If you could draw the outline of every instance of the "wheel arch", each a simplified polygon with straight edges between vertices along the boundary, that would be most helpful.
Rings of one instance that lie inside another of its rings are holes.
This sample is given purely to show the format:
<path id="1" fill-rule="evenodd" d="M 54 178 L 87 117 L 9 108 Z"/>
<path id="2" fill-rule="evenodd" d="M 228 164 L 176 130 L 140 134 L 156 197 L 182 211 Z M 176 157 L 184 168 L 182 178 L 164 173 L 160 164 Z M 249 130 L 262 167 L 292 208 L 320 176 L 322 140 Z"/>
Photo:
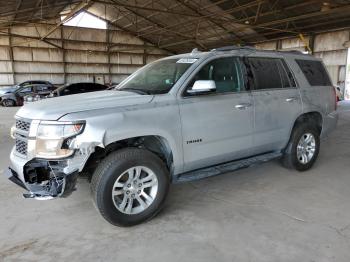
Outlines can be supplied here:
<path id="1" fill-rule="evenodd" d="M 95 169 L 100 161 L 108 155 L 113 152 L 121 149 L 130 147 L 146 149 L 157 155 L 166 165 L 171 175 L 174 173 L 175 164 L 174 161 L 174 155 L 175 149 L 171 145 L 168 139 L 162 136 L 158 135 L 143 135 L 141 136 L 135 136 L 112 141 L 103 147 L 99 146 L 96 146 L 94 152 L 90 156 L 84 168 L 85 171 L 89 171 L 90 168 Z M 90 173 L 92 173 L 90 169 Z"/>
<path id="2" fill-rule="evenodd" d="M 322 114 L 316 111 L 310 111 L 312 112 L 307 112 L 300 115 L 297 118 L 294 122 L 293 126 L 291 130 L 290 135 L 291 135 L 296 127 L 302 123 L 312 121 L 310 122 L 314 123 L 317 128 L 317 129 L 319 132 L 320 135 L 322 131 L 323 119 Z"/>

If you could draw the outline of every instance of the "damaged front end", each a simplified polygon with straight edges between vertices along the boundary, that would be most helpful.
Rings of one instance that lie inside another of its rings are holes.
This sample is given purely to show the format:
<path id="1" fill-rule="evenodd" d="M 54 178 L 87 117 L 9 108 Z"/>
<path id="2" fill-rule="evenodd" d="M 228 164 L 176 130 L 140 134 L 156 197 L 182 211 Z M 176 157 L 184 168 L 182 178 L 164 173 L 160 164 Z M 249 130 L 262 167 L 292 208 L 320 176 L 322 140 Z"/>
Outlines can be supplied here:
<path id="1" fill-rule="evenodd" d="M 60 197 L 65 197 L 69 195 L 75 190 L 78 175 L 82 170 L 88 158 L 94 151 L 95 143 L 91 142 L 87 142 L 91 137 L 80 137 L 83 131 L 86 123 L 82 121 L 68 122 L 31 120 L 16 118 L 16 124 L 11 131 L 11 135 L 15 140 L 15 145 L 10 156 L 10 167 L 5 171 L 5 175 L 14 183 L 29 191 L 29 193 L 24 194 L 24 198 L 32 198 L 44 200 Z"/>
<path id="2" fill-rule="evenodd" d="M 23 168 L 24 182 L 20 179 L 18 174 L 12 169 L 8 167 L 7 173 L 8 179 L 30 192 L 22 195 L 26 198 L 33 198 L 41 200 L 45 200 L 60 197 L 68 197 L 76 188 L 76 183 L 79 172 L 77 171 L 66 175 L 63 171 L 68 162 L 64 160 L 58 161 L 51 161 L 34 159 L 26 163 Z"/>

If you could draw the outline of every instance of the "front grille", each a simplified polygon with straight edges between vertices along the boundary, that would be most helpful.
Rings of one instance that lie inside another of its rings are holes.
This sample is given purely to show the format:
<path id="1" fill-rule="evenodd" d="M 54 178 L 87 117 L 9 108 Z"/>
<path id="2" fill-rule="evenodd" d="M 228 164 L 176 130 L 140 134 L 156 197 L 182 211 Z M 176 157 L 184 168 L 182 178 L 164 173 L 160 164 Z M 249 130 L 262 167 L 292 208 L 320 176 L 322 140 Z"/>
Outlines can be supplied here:
<path id="1" fill-rule="evenodd" d="M 30 128 L 30 122 L 29 122 L 22 120 L 17 119 L 16 122 L 16 128 L 23 131 L 27 131 L 28 132 Z"/>
<path id="2" fill-rule="evenodd" d="M 16 151 L 21 154 L 23 155 L 27 155 L 27 142 L 19 139 L 17 138 L 15 142 L 16 144 Z"/>

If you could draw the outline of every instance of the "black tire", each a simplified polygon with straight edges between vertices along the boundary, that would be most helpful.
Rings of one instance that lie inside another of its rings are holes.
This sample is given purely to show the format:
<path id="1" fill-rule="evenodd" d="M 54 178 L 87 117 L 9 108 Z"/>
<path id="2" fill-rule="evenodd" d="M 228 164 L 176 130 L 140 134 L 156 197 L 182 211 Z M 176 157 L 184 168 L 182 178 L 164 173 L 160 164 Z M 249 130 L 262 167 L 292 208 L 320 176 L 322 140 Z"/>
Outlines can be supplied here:
<path id="1" fill-rule="evenodd" d="M 16 102 L 14 100 L 10 99 L 6 99 L 2 101 L 2 105 L 5 107 L 11 107 L 16 105 Z"/>
<path id="2" fill-rule="evenodd" d="M 126 148 L 114 152 L 107 156 L 99 165 L 96 169 L 92 177 L 91 184 L 91 188 L 94 204 L 102 216 L 110 223 L 117 226 L 132 226 L 143 222 L 155 216 L 162 208 L 168 192 L 170 180 L 169 173 L 163 161 L 158 156 L 147 150 L 135 148 Z M 118 210 L 114 204 L 111 196 L 114 183 L 121 174 L 130 168 L 141 165 L 151 169 L 156 176 L 158 181 L 158 189 L 155 197 L 151 205 L 139 214 L 126 214 Z"/>
<path id="3" fill-rule="evenodd" d="M 299 171 L 305 171 L 311 168 L 315 162 L 318 156 L 320 148 L 320 133 L 316 125 L 312 123 L 301 123 L 296 126 L 293 130 L 289 141 L 282 158 L 282 164 L 286 167 L 291 169 L 295 169 Z M 315 139 L 315 150 L 314 154 L 310 160 L 305 164 L 301 163 L 298 159 L 297 154 L 297 147 L 299 142 L 302 137 L 308 133 L 311 133 Z"/>

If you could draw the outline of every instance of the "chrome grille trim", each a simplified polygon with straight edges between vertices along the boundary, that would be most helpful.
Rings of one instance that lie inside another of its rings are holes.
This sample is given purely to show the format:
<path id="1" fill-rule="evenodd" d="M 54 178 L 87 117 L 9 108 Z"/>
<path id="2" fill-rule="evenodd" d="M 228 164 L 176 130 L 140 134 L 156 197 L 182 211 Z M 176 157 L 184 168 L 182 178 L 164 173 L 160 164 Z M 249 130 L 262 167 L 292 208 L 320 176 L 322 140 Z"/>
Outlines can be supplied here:
<path id="1" fill-rule="evenodd" d="M 16 129 L 23 131 L 29 132 L 30 128 L 30 124 L 32 124 L 28 121 L 27 121 L 20 119 L 16 119 Z"/>
<path id="2" fill-rule="evenodd" d="M 27 154 L 28 145 L 26 140 L 23 140 L 16 138 L 15 143 L 16 151 L 21 154 L 26 156 Z"/>
<path id="3" fill-rule="evenodd" d="M 20 155 L 26 158 L 27 158 L 28 152 L 28 140 L 30 136 L 30 132 L 32 121 L 32 120 L 16 117 L 15 128 L 16 126 L 14 137 L 15 135 L 15 151 Z"/>

